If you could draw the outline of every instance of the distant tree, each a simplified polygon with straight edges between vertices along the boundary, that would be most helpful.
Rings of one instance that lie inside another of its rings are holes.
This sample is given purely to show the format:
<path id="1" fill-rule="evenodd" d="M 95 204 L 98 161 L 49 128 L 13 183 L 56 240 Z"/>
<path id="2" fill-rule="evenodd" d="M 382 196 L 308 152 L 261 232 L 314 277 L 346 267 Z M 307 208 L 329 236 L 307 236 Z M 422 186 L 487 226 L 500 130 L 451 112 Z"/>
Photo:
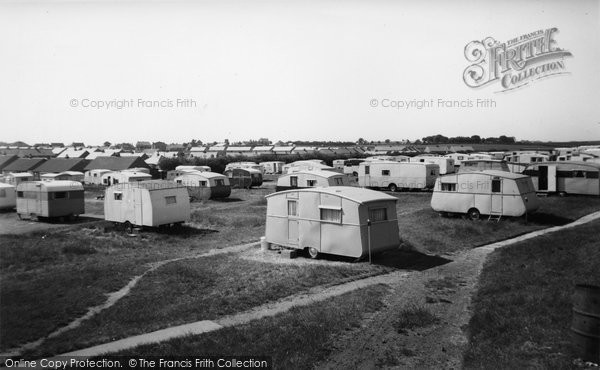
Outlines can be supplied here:
<path id="1" fill-rule="evenodd" d="M 102 144 L 106 147 L 110 147 L 111 145 L 112 144 L 108 141 L 106 141 Z"/>
<path id="2" fill-rule="evenodd" d="M 156 141 L 158 142 L 153 142 L 152 147 L 154 149 L 161 151 L 166 151 L 167 149 L 167 144 L 161 141 Z"/>
<path id="3" fill-rule="evenodd" d="M 515 143 L 515 138 L 513 137 L 508 137 L 504 135 L 501 135 L 498 139 L 499 143 L 506 144 L 510 144 Z"/>
<path id="4" fill-rule="evenodd" d="M 358 144 L 356 145 L 366 145 L 367 143 L 367 141 L 363 138 L 362 137 L 358 139 L 356 143 Z"/>
<path id="5" fill-rule="evenodd" d="M 390 143 L 390 139 L 385 139 L 385 143 L 388 144 Z"/>
<path id="6" fill-rule="evenodd" d="M 481 143 L 482 140 L 480 136 L 478 135 L 474 135 L 472 136 L 471 137 L 471 143 Z"/>

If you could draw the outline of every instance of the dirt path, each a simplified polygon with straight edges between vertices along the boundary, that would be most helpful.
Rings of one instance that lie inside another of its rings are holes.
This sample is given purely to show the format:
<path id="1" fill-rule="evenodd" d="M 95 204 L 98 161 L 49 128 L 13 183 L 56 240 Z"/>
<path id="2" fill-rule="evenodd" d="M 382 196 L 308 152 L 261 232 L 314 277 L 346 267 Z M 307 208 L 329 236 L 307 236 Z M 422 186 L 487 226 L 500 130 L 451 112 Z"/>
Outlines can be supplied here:
<path id="1" fill-rule="evenodd" d="M 294 307 L 305 306 L 331 298 L 358 289 L 377 284 L 386 284 L 404 279 L 410 273 L 404 272 L 393 272 L 388 274 L 375 276 L 327 287 L 323 286 L 313 287 L 307 292 L 287 297 L 280 300 L 262 305 L 249 310 L 226 316 L 216 320 L 204 320 L 168 328 L 95 346 L 58 355 L 57 357 L 69 356 L 88 357 L 95 356 L 132 348 L 139 345 L 164 341 L 183 336 L 206 333 L 226 327 L 245 324 L 252 321 L 286 312 Z"/>
<path id="2" fill-rule="evenodd" d="M 412 274 L 406 279 L 391 284 L 392 292 L 388 295 L 385 308 L 364 320 L 362 327 L 346 333 L 335 340 L 333 354 L 325 361 L 315 367 L 329 369 L 352 368 L 368 369 L 377 368 L 440 368 L 451 369 L 462 368 L 462 356 L 468 341 L 464 330 L 471 316 L 470 303 L 477 286 L 479 276 L 488 255 L 496 249 L 553 232 L 587 223 L 600 217 L 600 212 L 595 212 L 567 225 L 554 227 L 533 232 L 517 237 L 481 247 L 458 254 L 452 262 L 436 268 Z M 433 314 L 440 321 L 430 326 L 399 332 L 393 324 L 399 320 L 401 311 L 419 306 Z"/>

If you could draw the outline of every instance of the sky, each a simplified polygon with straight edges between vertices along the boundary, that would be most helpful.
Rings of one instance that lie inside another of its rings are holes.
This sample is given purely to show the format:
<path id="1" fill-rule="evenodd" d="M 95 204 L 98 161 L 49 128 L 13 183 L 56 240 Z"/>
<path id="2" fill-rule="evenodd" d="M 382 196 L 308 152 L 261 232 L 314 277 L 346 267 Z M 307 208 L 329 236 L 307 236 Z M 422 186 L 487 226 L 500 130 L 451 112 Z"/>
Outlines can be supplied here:
<path id="1" fill-rule="evenodd" d="M 600 140 L 600 1 L 398 1 L 386 0 L 364 1 L 265 1 L 221 0 L 168 2 L 164 1 L 0 1 L 0 141 L 55 142 L 96 144 L 144 141 L 185 142 L 195 139 L 205 142 L 267 138 L 271 140 L 412 140 L 435 134 L 450 136 L 513 136 L 520 140 Z M 465 57 L 465 45 L 491 37 L 501 43 L 535 31 L 557 28 L 554 37 L 555 45 L 573 54 L 562 59 L 565 73 L 536 80 L 523 87 L 505 92 L 499 82 L 473 89 L 463 81 L 463 71 L 472 64 Z M 489 107 L 477 106 L 477 100 L 491 102 Z M 416 101 L 431 103 L 417 109 Z"/>

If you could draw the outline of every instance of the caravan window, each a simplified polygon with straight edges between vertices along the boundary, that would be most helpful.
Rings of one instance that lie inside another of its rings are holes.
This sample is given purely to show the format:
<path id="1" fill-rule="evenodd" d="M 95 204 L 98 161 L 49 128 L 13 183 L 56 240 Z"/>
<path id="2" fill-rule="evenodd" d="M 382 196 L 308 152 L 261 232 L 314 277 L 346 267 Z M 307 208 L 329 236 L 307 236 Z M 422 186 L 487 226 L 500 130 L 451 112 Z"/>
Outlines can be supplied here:
<path id="1" fill-rule="evenodd" d="M 24 192 L 22 191 L 18 191 L 17 193 L 17 197 L 20 198 L 24 198 Z"/>
<path id="2" fill-rule="evenodd" d="M 200 188 L 201 187 L 206 187 L 207 183 L 206 181 L 199 181 Z"/>
<path id="3" fill-rule="evenodd" d="M 599 172 L 597 172 L 587 171 L 586 174 L 586 178 L 599 178 Z"/>
<path id="4" fill-rule="evenodd" d="M 456 183 L 441 183 L 441 190 L 444 191 L 456 191 Z"/>
<path id="5" fill-rule="evenodd" d="M 307 180 L 307 185 L 308 187 L 312 187 L 316 186 L 316 180 Z"/>
<path id="6" fill-rule="evenodd" d="M 582 178 L 584 177 L 584 172 L 582 171 L 574 171 L 573 177 Z"/>
<path id="7" fill-rule="evenodd" d="M 216 179 L 215 182 L 216 186 L 223 186 L 225 185 L 224 180 L 225 179 Z"/>
<path id="8" fill-rule="evenodd" d="M 166 196 L 165 199 L 167 205 L 171 204 L 175 204 L 176 202 L 176 196 Z"/>
<path id="9" fill-rule="evenodd" d="M 338 185 L 343 185 L 343 182 L 342 178 L 335 178 L 335 184 Z"/>
<path id="10" fill-rule="evenodd" d="M 177 185 L 178 184 L 182 184 L 182 180 L 176 180 Z"/>
<path id="11" fill-rule="evenodd" d="M 501 192 L 501 179 L 497 178 L 493 179 L 492 180 L 492 192 L 495 193 Z"/>
<path id="12" fill-rule="evenodd" d="M 6 196 L 6 190 L 4 189 L 0 189 L 0 198 L 5 198 Z"/>
<path id="13" fill-rule="evenodd" d="M 114 195 L 114 200 L 118 200 L 118 201 L 122 200 L 122 193 L 118 192 L 115 192 Z"/>
<path id="14" fill-rule="evenodd" d="M 294 201 L 288 200 L 287 204 L 288 212 L 288 216 L 298 216 L 297 211 L 297 201 Z"/>
<path id="15" fill-rule="evenodd" d="M 430 171 L 430 175 L 435 176 L 436 175 L 436 171 L 437 170 L 433 169 Z"/>
<path id="16" fill-rule="evenodd" d="M 333 222 L 337 223 L 341 223 L 342 213 L 341 209 L 320 208 L 320 219 L 323 221 Z"/>
<path id="17" fill-rule="evenodd" d="M 365 175 L 369 175 L 370 173 L 370 166 L 365 166 Z"/>
<path id="18" fill-rule="evenodd" d="M 382 170 L 382 176 L 389 176 L 390 174 L 390 170 Z"/>
<path id="19" fill-rule="evenodd" d="M 67 193 L 65 192 L 56 192 L 54 193 L 53 194 L 53 199 L 66 199 L 67 197 Z"/>
<path id="20" fill-rule="evenodd" d="M 387 220 L 387 209 L 385 208 L 376 208 L 374 209 L 370 209 L 369 212 L 369 218 L 372 222 L 385 221 Z"/>
<path id="21" fill-rule="evenodd" d="M 296 176 L 291 176 L 290 179 L 290 186 L 293 187 L 297 187 L 298 185 L 298 177 Z"/>

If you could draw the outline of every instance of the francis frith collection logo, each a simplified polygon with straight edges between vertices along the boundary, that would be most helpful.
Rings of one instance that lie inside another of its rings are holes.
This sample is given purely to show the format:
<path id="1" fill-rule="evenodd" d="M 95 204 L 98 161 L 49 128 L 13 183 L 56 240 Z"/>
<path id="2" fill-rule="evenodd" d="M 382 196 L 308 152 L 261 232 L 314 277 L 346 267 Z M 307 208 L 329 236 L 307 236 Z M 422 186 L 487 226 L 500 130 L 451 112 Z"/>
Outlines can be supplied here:
<path id="1" fill-rule="evenodd" d="M 466 45 L 464 52 L 466 58 L 471 64 L 464 70 L 463 79 L 466 85 L 472 88 L 476 88 L 498 83 L 501 87 L 500 91 L 507 91 L 522 87 L 540 78 L 567 73 L 564 58 L 572 55 L 569 51 L 559 48 L 555 39 L 558 28 L 543 29 L 519 36 L 502 43 L 491 37 L 486 38 L 481 41 L 473 41 Z"/>

